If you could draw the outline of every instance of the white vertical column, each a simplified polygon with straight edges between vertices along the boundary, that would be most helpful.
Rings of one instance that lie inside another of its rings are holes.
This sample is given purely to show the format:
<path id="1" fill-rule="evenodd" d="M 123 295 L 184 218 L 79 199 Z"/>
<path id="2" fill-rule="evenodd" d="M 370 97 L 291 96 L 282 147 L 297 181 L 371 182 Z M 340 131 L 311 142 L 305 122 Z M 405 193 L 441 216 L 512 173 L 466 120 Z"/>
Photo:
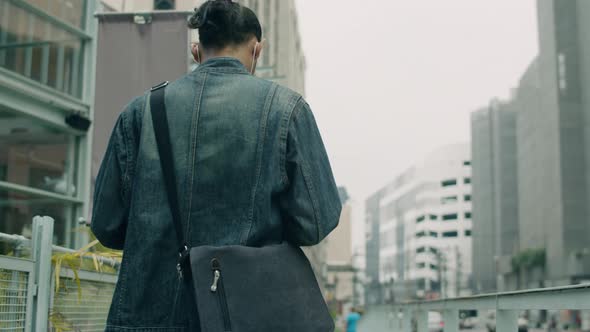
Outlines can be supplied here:
<path id="1" fill-rule="evenodd" d="M 397 308 L 390 313 L 389 317 L 390 325 L 388 330 L 391 331 L 397 332 L 401 330 L 401 323 L 399 315 L 399 311 Z"/>
<path id="2" fill-rule="evenodd" d="M 5 1 L 2 3 L 2 7 L 0 11 L 1 15 L 0 19 L 1 19 L 5 27 L 0 32 L 0 45 L 4 45 L 7 44 L 8 28 L 10 24 L 10 10 L 11 4 L 9 1 Z M 0 51 L 0 67 L 6 66 L 6 55 L 7 49 L 3 48 Z"/>
<path id="3" fill-rule="evenodd" d="M 47 331 L 48 327 L 49 305 L 52 291 L 51 287 L 52 265 L 51 259 L 52 255 L 52 247 L 54 220 L 49 217 L 35 217 L 33 221 L 33 233 L 32 246 L 36 283 L 38 291 L 34 303 L 34 331 Z"/>
<path id="4" fill-rule="evenodd" d="M 401 331 L 404 332 L 412 332 L 412 310 L 410 309 L 404 309 L 403 311 L 402 322 L 402 326 Z"/>
<path id="5" fill-rule="evenodd" d="M 424 310 L 420 310 L 415 313 L 417 322 L 417 332 L 428 332 L 428 311 Z"/>
<path id="6" fill-rule="evenodd" d="M 496 332 L 514 332 L 518 331 L 518 312 L 510 310 L 498 310 L 496 316 Z"/>
<path id="7" fill-rule="evenodd" d="M 28 12 L 28 22 L 27 41 L 30 45 L 25 48 L 25 58 L 24 75 L 30 78 L 32 75 L 32 70 L 33 46 L 35 30 L 35 23 L 36 19 L 34 15 Z"/>
<path id="8" fill-rule="evenodd" d="M 450 310 L 445 310 L 443 313 L 444 327 L 444 332 L 458 332 L 459 330 L 459 314 L 458 310 L 454 309 L 448 309 Z"/>

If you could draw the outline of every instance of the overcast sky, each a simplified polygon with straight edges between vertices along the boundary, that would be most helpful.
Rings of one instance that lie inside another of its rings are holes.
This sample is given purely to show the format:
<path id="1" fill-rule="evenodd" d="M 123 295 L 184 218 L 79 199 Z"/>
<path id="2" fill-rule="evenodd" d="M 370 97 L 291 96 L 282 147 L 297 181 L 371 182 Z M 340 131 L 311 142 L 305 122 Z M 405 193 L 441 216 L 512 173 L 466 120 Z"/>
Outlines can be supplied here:
<path id="1" fill-rule="evenodd" d="M 470 140 L 469 113 L 488 103 L 493 96 L 507 96 L 538 51 L 536 8 L 535 0 L 296 0 L 300 18 L 300 26 L 307 62 L 306 96 L 313 109 L 329 153 L 337 182 L 346 186 L 355 200 L 361 202 L 401 172 L 439 146 Z"/>

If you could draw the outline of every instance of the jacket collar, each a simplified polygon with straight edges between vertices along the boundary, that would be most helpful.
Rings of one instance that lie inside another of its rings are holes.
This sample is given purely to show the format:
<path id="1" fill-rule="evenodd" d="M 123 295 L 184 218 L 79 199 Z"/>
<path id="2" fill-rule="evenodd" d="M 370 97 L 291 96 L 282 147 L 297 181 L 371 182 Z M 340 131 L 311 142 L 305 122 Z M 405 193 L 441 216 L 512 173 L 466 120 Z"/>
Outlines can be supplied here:
<path id="1" fill-rule="evenodd" d="M 196 70 L 199 71 L 217 71 L 230 72 L 237 73 L 250 74 L 246 68 L 238 59 L 231 57 L 215 57 L 208 60 L 198 66 Z"/>

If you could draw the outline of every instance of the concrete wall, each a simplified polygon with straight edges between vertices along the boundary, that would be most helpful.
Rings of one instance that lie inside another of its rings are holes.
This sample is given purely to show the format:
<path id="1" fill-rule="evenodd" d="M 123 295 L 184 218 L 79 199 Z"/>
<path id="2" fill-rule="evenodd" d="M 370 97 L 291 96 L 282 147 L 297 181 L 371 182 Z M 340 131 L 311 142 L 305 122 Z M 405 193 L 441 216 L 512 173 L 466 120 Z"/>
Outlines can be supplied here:
<path id="1" fill-rule="evenodd" d="M 107 146 L 110 134 L 119 115 L 127 103 L 131 101 L 133 97 L 141 95 L 151 87 L 166 80 L 172 81 L 187 73 L 189 69 L 188 46 L 189 33 L 182 22 L 186 21 L 186 15 L 169 12 L 163 12 L 152 16 L 152 23 L 143 25 L 134 24 L 132 14 L 122 15 L 109 15 L 99 16 L 95 113 L 93 151 L 93 179 L 95 178 Z"/>

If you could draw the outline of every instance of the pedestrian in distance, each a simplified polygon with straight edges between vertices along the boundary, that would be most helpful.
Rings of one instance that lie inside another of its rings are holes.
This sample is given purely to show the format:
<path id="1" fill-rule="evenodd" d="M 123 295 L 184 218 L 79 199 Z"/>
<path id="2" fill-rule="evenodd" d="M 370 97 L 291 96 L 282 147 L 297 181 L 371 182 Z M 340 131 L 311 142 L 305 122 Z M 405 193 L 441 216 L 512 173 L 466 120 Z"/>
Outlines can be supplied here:
<path id="1" fill-rule="evenodd" d="M 260 23 L 254 12 L 236 2 L 225 0 L 205 1 L 189 19 L 188 28 L 198 30 L 199 42 L 187 45 L 199 67 L 173 82 L 160 84 L 128 103 L 116 123 L 96 181 L 91 228 L 102 244 L 110 248 L 124 250 L 118 281 L 108 316 L 106 332 L 158 331 L 163 332 L 197 331 L 210 332 L 290 332 L 333 331 L 334 327 L 308 262 L 298 247 L 316 245 L 338 225 L 341 204 L 329 161 L 311 108 L 301 95 L 277 84 L 254 76 L 265 43 Z"/>
<path id="2" fill-rule="evenodd" d="M 361 317 L 360 312 L 356 308 L 352 308 L 350 313 L 348 315 L 346 321 L 346 332 L 357 332 L 358 321 L 359 321 Z"/>

